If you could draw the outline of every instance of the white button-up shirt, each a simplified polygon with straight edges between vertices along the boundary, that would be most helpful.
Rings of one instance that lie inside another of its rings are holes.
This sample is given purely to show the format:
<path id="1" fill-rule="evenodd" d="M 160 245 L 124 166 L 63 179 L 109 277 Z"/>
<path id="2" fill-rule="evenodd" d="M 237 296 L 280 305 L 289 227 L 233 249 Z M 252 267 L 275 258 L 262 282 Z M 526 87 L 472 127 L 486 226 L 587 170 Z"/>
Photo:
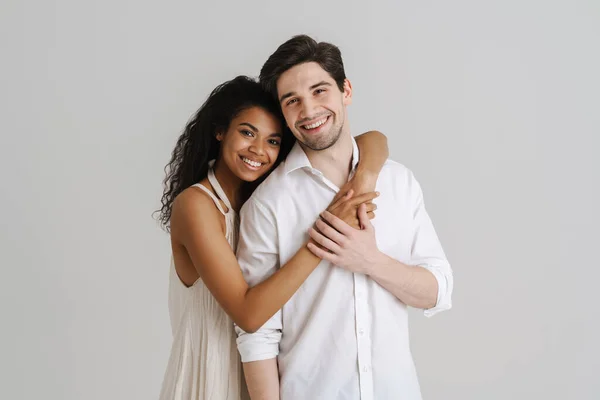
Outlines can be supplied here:
<path id="1" fill-rule="evenodd" d="M 367 400 L 376 399 L 413 400 L 422 399 L 409 344 L 407 306 L 368 276 L 349 272 L 323 260 L 290 300 L 257 333 L 249 334 L 236 327 L 238 348 L 244 363 L 278 357 L 281 400 L 328 399 Z M 319 171 L 313 168 L 301 147 L 297 143 L 286 160 L 260 186 L 242 208 L 240 233 L 237 256 L 244 275 L 250 286 L 260 283 L 288 261 L 308 239 L 308 230 L 337 193 L 339 189 Z M 424 206 L 421 188 L 409 169 L 388 159 L 379 176 L 376 189 L 382 194 L 374 201 L 377 205 L 376 217 L 372 222 L 375 228 L 378 249 L 405 264 L 426 268 L 436 277 L 439 287 L 436 307 L 424 311 L 427 316 L 451 308 L 452 272 Z M 353 172 L 358 162 L 358 149 L 353 139 Z"/>

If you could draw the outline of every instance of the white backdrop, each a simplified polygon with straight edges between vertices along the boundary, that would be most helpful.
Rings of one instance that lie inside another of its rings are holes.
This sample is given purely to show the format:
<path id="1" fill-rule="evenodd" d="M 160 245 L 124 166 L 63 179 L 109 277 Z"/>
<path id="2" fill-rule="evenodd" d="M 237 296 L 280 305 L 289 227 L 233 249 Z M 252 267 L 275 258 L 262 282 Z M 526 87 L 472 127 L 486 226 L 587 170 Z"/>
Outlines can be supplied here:
<path id="1" fill-rule="evenodd" d="M 1 292 L 0 399 L 148 399 L 157 398 L 171 341 L 167 307 L 169 240 L 150 216 L 159 204 L 164 167 L 181 128 L 215 85 L 238 74 L 257 75 L 264 60 L 293 34 L 306 33 L 341 46 L 355 98 L 349 112 L 354 134 L 373 128 L 388 134 L 392 157 L 413 169 L 424 188 L 426 203 L 455 272 L 454 310 L 430 319 L 411 313 L 412 346 L 425 399 L 463 400 L 528 399 L 596 399 L 600 397 L 598 336 L 598 211 L 600 107 L 600 2 L 596 1 L 378 1 L 231 2 L 108 0 L 101 2 L 67 0 L 3 1 L 0 7 L 0 142 L 2 227 L 0 231 Z"/>

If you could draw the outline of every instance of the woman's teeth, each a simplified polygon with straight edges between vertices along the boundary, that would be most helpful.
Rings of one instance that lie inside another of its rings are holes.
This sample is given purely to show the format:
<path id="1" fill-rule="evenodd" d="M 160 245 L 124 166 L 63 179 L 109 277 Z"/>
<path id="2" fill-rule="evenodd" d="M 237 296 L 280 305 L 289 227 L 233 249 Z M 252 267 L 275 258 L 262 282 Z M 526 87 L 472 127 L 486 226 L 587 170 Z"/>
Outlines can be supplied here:
<path id="1" fill-rule="evenodd" d="M 327 118 L 322 119 L 312 124 L 308 125 L 307 125 L 302 126 L 306 129 L 313 129 L 317 128 L 322 125 L 327 121 Z"/>
<path id="2" fill-rule="evenodd" d="M 243 157 L 242 156 L 242 160 L 246 163 L 253 167 L 257 168 L 261 166 L 262 164 L 262 163 L 250 160 L 250 159 Z"/>

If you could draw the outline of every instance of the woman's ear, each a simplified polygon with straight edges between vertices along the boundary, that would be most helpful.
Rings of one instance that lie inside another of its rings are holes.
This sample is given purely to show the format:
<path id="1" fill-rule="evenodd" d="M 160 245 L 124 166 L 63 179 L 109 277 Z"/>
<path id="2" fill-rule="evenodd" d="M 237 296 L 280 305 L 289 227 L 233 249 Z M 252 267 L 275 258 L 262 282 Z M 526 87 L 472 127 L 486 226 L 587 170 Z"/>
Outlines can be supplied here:
<path id="1" fill-rule="evenodd" d="M 217 133 L 216 131 L 215 139 L 216 137 L 217 141 L 222 141 L 224 136 L 224 132 L 222 131 L 218 131 Z"/>

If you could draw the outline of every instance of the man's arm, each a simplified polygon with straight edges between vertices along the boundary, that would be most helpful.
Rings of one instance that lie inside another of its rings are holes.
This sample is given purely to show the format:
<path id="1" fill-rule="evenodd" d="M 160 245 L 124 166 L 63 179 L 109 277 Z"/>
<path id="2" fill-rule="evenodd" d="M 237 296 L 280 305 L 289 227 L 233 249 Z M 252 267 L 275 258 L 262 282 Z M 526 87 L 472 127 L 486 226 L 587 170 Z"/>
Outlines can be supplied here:
<path id="1" fill-rule="evenodd" d="M 413 240 L 411 248 L 411 254 L 410 265 L 402 263 L 380 252 L 379 262 L 367 267 L 367 274 L 387 290 L 406 304 L 418 308 L 425 309 L 425 316 L 431 316 L 440 311 L 451 309 L 451 297 L 453 286 L 453 279 L 451 267 L 447 260 L 431 220 L 425 208 L 422 190 L 414 175 L 410 172 L 409 179 L 409 185 L 412 201 L 413 221 Z"/>
<path id="2" fill-rule="evenodd" d="M 409 306 L 422 309 L 431 309 L 436 307 L 439 289 L 437 279 L 429 270 L 418 265 L 408 265 L 394 259 L 382 253 L 381 257 L 377 263 L 366 269 L 365 273 L 400 300 Z"/>
<path id="3" fill-rule="evenodd" d="M 243 366 L 247 385 L 250 396 L 252 400 L 279 400 L 279 385 L 277 359 L 273 358 L 270 359 L 244 363 Z"/>
<path id="4" fill-rule="evenodd" d="M 356 230 L 328 212 L 322 213 L 322 217 L 327 223 L 317 220 L 316 227 L 310 230 L 310 238 L 329 251 L 321 249 L 309 243 L 308 248 L 316 255 L 339 266 L 354 272 L 368 275 L 396 297 L 409 306 L 425 309 L 425 316 L 431 316 L 440 311 L 450 309 L 453 284 L 452 270 L 446 258 L 432 223 L 425 209 L 420 186 L 411 173 L 409 179 L 413 219 L 413 240 L 411 244 L 411 255 L 410 266 L 381 253 L 377 248 L 374 229 L 366 215 L 365 205 L 359 208 L 359 218 L 363 229 Z"/>
<path id="5" fill-rule="evenodd" d="M 237 253 L 238 261 L 245 279 L 251 287 L 256 285 L 274 273 L 279 266 L 279 260 L 276 228 L 274 215 L 254 200 L 250 198 L 241 210 L 241 220 Z M 279 311 L 253 334 L 247 333 L 237 326 L 235 328 L 237 335 L 237 345 L 242 359 L 246 381 L 252 400 L 279 400 L 279 378 L 276 358 L 279 351 L 279 342 L 281 337 L 282 323 L 281 311 Z"/>

